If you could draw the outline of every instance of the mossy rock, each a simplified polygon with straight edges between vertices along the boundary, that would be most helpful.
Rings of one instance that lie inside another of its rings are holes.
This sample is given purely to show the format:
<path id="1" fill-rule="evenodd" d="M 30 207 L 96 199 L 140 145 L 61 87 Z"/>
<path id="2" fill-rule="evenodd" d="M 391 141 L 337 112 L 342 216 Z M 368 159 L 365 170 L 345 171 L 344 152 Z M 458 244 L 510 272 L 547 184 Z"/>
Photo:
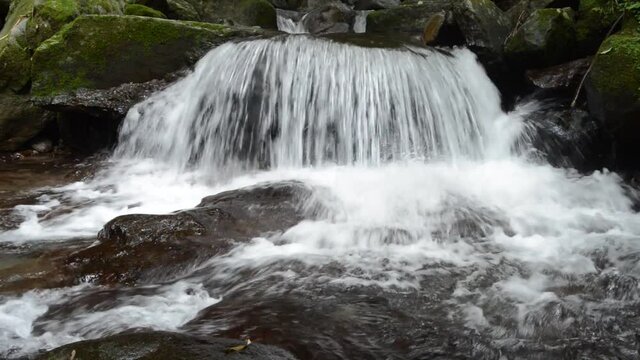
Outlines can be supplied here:
<path id="1" fill-rule="evenodd" d="M 209 50 L 219 44 L 233 39 L 253 36 L 261 34 L 260 30 L 231 28 L 223 25 L 180 21 L 134 16 L 89 15 L 80 17 L 64 27 L 61 31 L 40 45 L 35 52 L 32 59 L 33 64 L 32 71 L 33 80 L 32 93 L 39 96 L 49 96 L 72 91 L 80 88 L 97 89 L 105 89 L 129 82 L 139 83 L 159 78 L 193 64 Z"/>
<path id="2" fill-rule="evenodd" d="M 30 78 L 30 50 L 27 38 L 27 28 L 29 20 L 29 15 L 33 10 L 33 0 L 17 0 L 12 3 L 4 26 L 0 32 L 0 91 L 7 89 L 13 90 L 15 92 L 21 92 L 28 85 Z"/>
<path id="3" fill-rule="evenodd" d="M 159 11 L 143 5 L 139 4 L 127 4 L 124 11 L 125 15 L 142 16 L 156 18 L 166 18 L 166 15 Z"/>
<path id="4" fill-rule="evenodd" d="M 507 15 L 490 0 L 460 0 L 454 4 L 454 14 L 455 20 L 465 38 L 467 45 L 483 52 L 490 53 L 497 57 L 501 55 L 504 42 L 510 31 L 511 26 L 511 22 Z"/>
<path id="5" fill-rule="evenodd" d="M 32 104 L 28 96 L 5 93 L 0 95 L 0 151 L 13 151 L 18 150 L 23 147 L 26 143 L 39 133 L 50 123 L 55 120 L 51 114 Z"/>
<path id="6" fill-rule="evenodd" d="M 505 55 L 516 65 L 526 67 L 540 67 L 558 64 L 568 60 L 574 55 L 575 43 L 575 26 L 573 18 L 574 12 L 569 8 L 560 9 L 550 8 L 536 10 L 524 23 L 507 41 L 505 47 Z"/>
<path id="7" fill-rule="evenodd" d="M 66 24 L 72 21 L 77 17 L 81 15 L 88 15 L 92 14 L 103 15 L 111 14 L 122 15 L 125 4 L 123 0 L 35 0 L 33 11 L 29 21 L 27 29 L 30 46 L 34 49 L 45 40 L 52 36 Z"/>
<path id="8" fill-rule="evenodd" d="M 614 134 L 619 143 L 634 147 L 636 151 L 640 151 L 640 36 L 627 34 L 616 34 L 606 39 L 598 50 L 598 54 L 588 78 L 586 85 L 589 109 L 598 119 L 605 122 L 609 131 Z"/>
<path id="9" fill-rule="evenodd" d="M 235 24 L 250 26 L 259 26 L 263 28 L 273 29 L 277 29 L 277 15 L 274 6 L 266 0 L 211 0 L 204 3 L 202 13 L 202 21 L 221 23 L 231 22 Z"/>
<path id="10" fill-rule="evenodd" d="M 620 15 L 616 4 L 616 0 L 581 0 L 580 3 L 576 25 L 576 39 L 581 52 L 587 54 L 593 54 L 604 39 L 607 33 Z"/>
<path id="11" fill-rule="evenodd" d="M 367 32 L 376 33 L 398 33 L 421 34 L 428 20 L 434 15 L 443 11 L 451 11 L 451 1 L 434 0 L 432 1 L 426 1 L 421 4 L 414 4 L 402 5 L 396 8 L 372 11 L 367 17 Z"/>

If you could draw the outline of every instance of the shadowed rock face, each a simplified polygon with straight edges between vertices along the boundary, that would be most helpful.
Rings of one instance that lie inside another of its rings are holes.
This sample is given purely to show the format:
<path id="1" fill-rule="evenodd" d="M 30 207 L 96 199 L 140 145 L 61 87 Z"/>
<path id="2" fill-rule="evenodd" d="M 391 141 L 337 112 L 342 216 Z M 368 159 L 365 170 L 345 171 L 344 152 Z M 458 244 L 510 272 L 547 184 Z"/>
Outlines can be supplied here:
<path id="1" fill-rule="evenodd" d="M 37 360 L 68 360 L 74 350 L 76 359 L 107 360 L 126 359 L 133 360 L 144 359 L 167 360 L 189 360 L 196 359 L 211 360 L 222 359 L 249 360 L 296 360 L 294 356 L 283 350 L 272 346 L 253 343 L 242 351 L 228 354 L 224 351 L 228 348 L 241 344 L 243 341 L 228 339 L 190 336 L 176 333 L 162 332 L 145 332 L 141 333 L 125 333 L 105 338 L 74 343 L 55 349 L 39 356 Z"/>
<path id="2" fill-rule="evenodd" d="M 69 256 L 65 261 L 66 270 L 73 278 L 87 280 L 102 284 L 133 284 L 177 275 L 211 256 L 223 254 L 236 243 L 248 241 L 255 237 L 284 231 L 304 219 L 307 215 L 302 207 L 304 200 L 311 195 L 311 190 L 299 182 L 285 182 L 235 190 L 204 198 L 197 207 L 167 215 L 127 215 L 116 218 L 105 225 L 98 235 L 100 243 Z"/>

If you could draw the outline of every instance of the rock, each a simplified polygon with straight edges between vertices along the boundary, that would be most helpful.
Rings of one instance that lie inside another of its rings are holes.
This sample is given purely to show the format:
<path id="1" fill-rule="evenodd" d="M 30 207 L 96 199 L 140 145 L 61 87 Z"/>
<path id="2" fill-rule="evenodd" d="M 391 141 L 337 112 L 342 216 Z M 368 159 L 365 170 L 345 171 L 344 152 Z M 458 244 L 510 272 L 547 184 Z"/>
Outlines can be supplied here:
<path id="1" fill-rule="evenodd" d="M 213 24 L 175 21 L 137 16 L 81 16 L 36 49 L 32 59 L 33 63 L 32 70 L 33 76 L 32 93 L 37 96 L 50 97 L 75 91 L 82 88 L 91 89 L 107 89 L 131 82 L 140 83 L 162 78 L 167 74 L 183 69 L 193 64 L 212 47 L 229 40 L 261 34 L 257 29 L 239 29 Z M 110 54 L 120 54 L 116 58 Z"/>
<path id="2" fill-rule="evenodd" d="M 554 65 L 570 59 L 574 53 L 575 35 L 575 28 L 573 20 L 573 11 L 569 8 L 562 9 L 542 9 L 534 11 L 521 27 L 514 32 L 507 41 L 505 47 L 505 56 L 516 65 L 526 68 Z"/>
<path id="3" fill-rule="evenodd" d="M 202 12 L 201 21 L 221 23 L 230 23 L 248 26 L 258 26 L 269 29 L 277 29 L 277 18 L 276 11 L 273 5 L 266 0 L 211 0 L 202 3 Z"/>
<path id="4" fill-rule="evenodd" d="M 53 149 L 53 142 L 49 139 L 41 139 L 43 140 L 38 140 L 34 142 L 31 146 L 32 149 L 40 153 L 48 153 L 52 151 Z"/>
<path id="5" fill-rule="evenodd" d="M 465 38 L 467 45 L 482 58 L 486 61 L 495 61 L 502 57 L 503 44 L 509 33 L 511 28 L 511 23 L 508 17 L 490 0 L 464 0 L 455 2 L 454 9 L 454 13 L 455 21 Z"/>
<path id="6" fill-rule="evenodd" d="M 387 9 L 399 6 L 400 4 L 400 0 L 356 0 L 354 3 L 354 10 L 374 10 Z"/>
<path id="7" fill-rule="evenodd" d="M 196 359 L 209 360 L 226 360 L 230 358 L 241 360 L 296 360 L 294 356 L 285 350 L 269 345 L 254 342 L 243 351 L 231 354 L 224 352 L 228 348 L 243 343 L 242 340 L 194 336 L 177 333 L 154 331 L 134 332 L 123 333 L 99 339 L 78 342 L 66 345 L 37 356 L 35 360 L 67 360 L 71 357 L 77 360 L 119 360 L 125 358 L 129 360 L 145 359 L 168 360 L 192 360 Z M 70 355 L 75 351 L 75 357 Z"/>
<path id="8" fill-rule="evenodd" d="M 302 5 L 303 4 L 303 0 L 269 0 L 269 1 L 274 7 L 278 9 L 291 10 L 295 10 L 299 9 Z"/>
<path id="9" fill-rule="evenodd" d="M 302 20 L 306 29 L 312 34 L 346 33 L 353 29 L 355 18 L 355 12 L 345 5 L 340 3 L 333 3 L 328 5 L 315 9 L 306 14 L 303 20 Z"/>
<path id="10" fill-rule="evenodd" d="M 495 0 L 494 2 L 501 10 L 506 11 L 512 8 L 521 1 L 519 0 Z"/>
<path id="11" fill-rule="evenodd" d="M 72 21 L 80 15 L 95 14 L 103 15 L 108 14 L 123 15 L 124 0 L 95 0 L 79 1 L 57 0 L 43 0 L 33 2 L 33 9 L 29 17 L 27 28 L 27 35 L 31 49 L 35 49 L 43 41 L 49 38 L 59 30 L 66 24 Z"/>
<path id="12" fill-rule="evenodd" d="M 616 0 L 581 0 L 579 7 L 576 25 L 576 39 L 581 53 L 586 54 L 593 54 L 598 48 L 609 30 L 620 15 L 616 2 Z"/>
<path id="13" fill-rule="evenodd" d="M 0 151 L 14 151 L 22 148 L 30 140 L 43 130 L 49 124 L 55 120 L 52 114 L 32 104 L 28 96 L 14 95 L 8 94 L 0 94 Z"/>
<path id="14" fill-rule="evenodd" d="M 183 270 L 213 256 L 225 253 L 236 243 L 248 241 L 255 237 L 284 231 L 312 214 L 304 208 L 305 200 L 311 196 L 311 190 L 299 182 L 282 182 L 235 190 L 204 198 L 197 207 L 167 215 L 127 215 L 115 218 L 104 226 L 98 236 L 99 244 L 78 252 L 67 258 L 64 266 L 73 277 L 102 284 L 134 284 L 160 278 L 174 277 Z"/>
<path id="15" fill-rule="evenodd" d="M 30 56 L 29 45 L 27 39 L 27 30 L 28 16 L 33 10 L 32 2 L 28 0 L 14 2 L 7 16 L 4 26 L 0 32 L 0 91 L 8 88 L 16 92 L 20 92 L 28 85 L 30 78 Z"/>
<path id="16" fill-rule="evenodd" d="M 589 66 L 593 58 L 589 57 L 542 69 L 535 69 L 527 70 L 526 75 L 528 80 L 534 85 L 542 89 L 569 90 L 576 89 Z"/>
<path id="17" fill-rule="evenodd" d="M 606 39 L 600 47 L 593 66 L 585 85 L 589 109 L 594 116 L 605 123 L 606 128 L 612 133 L 618 147 L 618 154 L 621 162 L 636 169 L 640 167 L 638 160 L 640 153 L 640 104 L 640 37 L 633 34 L 616 34 Z"/>
<path id="18" fill-rule="evenodd" d="M 367 32 L 376 33 L 393 33 L 395 32 L 413 34 L 422 34 L 428 19 L 434 15 L 443 11 L 447 12 L 451 12 L 451 2 L 446 0 L 434 0 L 432 1 L 426 1 L 421 4 L 402 5 L 394 8 L 381 10 L 372 11 L 367 17 Z"/>
<path id="19" fill-rule="evenodd" d="M 422 41 L 424 45 L 432 44 L 438 37 L 440 31 L 446 19 L 446 12 L 442 12 L 434 15 L 430 17 L 425 26 L 422 37 Z"/>
<path id="20" fill-rule="evenodd" d="M 129 15 L 142 16 L 157 18 L 168 18 L 162 12 L 140 4 L 127 4 L 124 11 L 125 15 Z"/>

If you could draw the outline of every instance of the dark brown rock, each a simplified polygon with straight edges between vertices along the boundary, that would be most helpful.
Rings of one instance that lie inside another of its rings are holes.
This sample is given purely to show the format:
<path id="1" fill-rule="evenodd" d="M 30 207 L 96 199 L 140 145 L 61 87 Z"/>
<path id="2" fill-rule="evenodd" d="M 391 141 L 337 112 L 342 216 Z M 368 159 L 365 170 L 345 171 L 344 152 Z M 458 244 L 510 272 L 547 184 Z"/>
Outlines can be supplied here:
<path id="1" fill-rule="evenodd" d="M 543 89 L 575 89 L 579 84 L 590 64 L 592 57 L 580 59 L 566 63 L 542 69 L 535 69 L 527 70 L 526 73 L 527 79 L 534 85 Z"/>

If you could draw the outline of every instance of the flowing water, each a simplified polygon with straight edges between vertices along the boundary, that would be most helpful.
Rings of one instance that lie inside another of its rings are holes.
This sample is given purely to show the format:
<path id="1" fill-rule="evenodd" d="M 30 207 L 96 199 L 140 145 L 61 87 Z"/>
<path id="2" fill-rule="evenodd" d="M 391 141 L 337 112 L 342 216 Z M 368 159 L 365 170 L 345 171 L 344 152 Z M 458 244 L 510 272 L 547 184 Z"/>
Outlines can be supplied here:
<path id="1" fill-rule="evenodd" d="M 129 213 L 163 213 L 195 206 L 203 196 L 261 183 L 296 179 L 310 186 L 328 210 L 279 234 L 266 234 L 154 285 L 102 289 L 90 284 L 3 296 L 0 301 L 0 350 L 6 356 L 16 356 L 81 339 L 100 337 L 130 328 L 148 328 L 229 337 L 247 336 L 285 347 L 303 359 L 549 358 L 636 358 L 640 264 L 640 220 L 633 208 L 634 194 L 617 175 L 605 170 L 587 175 L 549 165 L 531 156 L 531 130 L 525 119 L 536 103 L 521 104 L 511 113 L 502 112 L 499 93 L 468 49 L 444 51 L 406 46 L 392 49 L 366 48 L 301 35 L 223 45 L 207 54 L 188 77 L 132 108 L 122 126 L 118 148 L 94 179 L 45 190 L 35 205 L 19 205 L 13 211 L 25 221 L 0 233 L 2 243 L 20 245 L 93 237 L 103 224 L 118 215 Z M 41 216 L 62 206 L 69 209 L 55 216 Z"/>

